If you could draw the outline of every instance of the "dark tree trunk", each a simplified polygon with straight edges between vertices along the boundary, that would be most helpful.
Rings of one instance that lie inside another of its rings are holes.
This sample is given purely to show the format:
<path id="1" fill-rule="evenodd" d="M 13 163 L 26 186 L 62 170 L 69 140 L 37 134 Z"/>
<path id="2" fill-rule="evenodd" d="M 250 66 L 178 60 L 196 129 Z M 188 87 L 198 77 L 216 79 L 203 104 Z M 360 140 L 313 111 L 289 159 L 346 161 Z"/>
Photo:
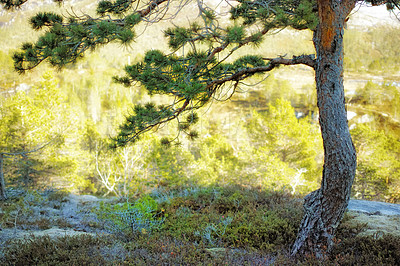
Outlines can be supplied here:
<path id="1" fill-rule="evenodd" d="M 0 200 L 4 200 L 7 199 L 5 191 L 5 184 L 3 170 L 3 162 L 4 156 L 1 152 L 0 154 Z"/>
<path id="2" fill-rule="evenodd" d="M 319 119 L 324 146 L 324 162 L 323 175 L 320 189 L 316 190 L 305 197 L 304 202 L 304 214 L 297 238 L 292 249 L 292 255 L 300 257 L 313 256 L 323 259 L 332 246 L 336 228 L 342 219 L 350 198 L 351 189 L 355 174 L 356 166 L 356 154 L 348 127 L 343 84 L 343 30 L 346 17 L 354 7 L 355 1 L 323 0 L 318 0 L 319 25 L 315 31 L 313 40 L 317 55 L 315 68 L 315 72 L 319 113 Z"/>

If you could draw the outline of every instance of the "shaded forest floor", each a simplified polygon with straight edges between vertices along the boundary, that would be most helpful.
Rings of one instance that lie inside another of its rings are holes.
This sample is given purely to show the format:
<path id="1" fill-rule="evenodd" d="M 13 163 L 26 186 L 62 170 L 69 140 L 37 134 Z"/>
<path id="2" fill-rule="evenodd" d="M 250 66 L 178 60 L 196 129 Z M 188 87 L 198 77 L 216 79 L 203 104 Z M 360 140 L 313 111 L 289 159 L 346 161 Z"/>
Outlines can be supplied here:
<path id="1" fill-rule="evenodd" d="M 261 192 L 254 189 L 235 188 L 195 188 L 156 192 L 137 200 L 140 204 L 130 205 L 124 200 L 114 198 L 102 199 L 94 196 L 69 194 L 59 191 L 51 191 L 40 193 L 16 191 L 9 200 L 0 203 L 0 226 L 0 263 L 6 265 L 29 265 L 38 264 L 57 265 L 61 264 L 74 265 L 153 265 L 157 264 L 174 265 L 221 264 L 244 265 L 281 265 L 300 264 L 290 260 L 288 252 L 295 237 L 298 224 L 301 218 L 301 200 L 283 192 Z M 358 211 L 348 211 L 338 231 L 335 247 L 328 261 L 323 262 L 310 258 L 303 264 L 320 265 L 363 265 L 375 263 L 382 265 L 400 265 L 400 215 L 384 215 L 382 209 L 367 211 L 354 208 Z M 137 210 L 146 214 L 138 217 Z M 122 224 L 128 223 L 128 231 Z M 146 213 L 153 213 L 149 217 Z"/>

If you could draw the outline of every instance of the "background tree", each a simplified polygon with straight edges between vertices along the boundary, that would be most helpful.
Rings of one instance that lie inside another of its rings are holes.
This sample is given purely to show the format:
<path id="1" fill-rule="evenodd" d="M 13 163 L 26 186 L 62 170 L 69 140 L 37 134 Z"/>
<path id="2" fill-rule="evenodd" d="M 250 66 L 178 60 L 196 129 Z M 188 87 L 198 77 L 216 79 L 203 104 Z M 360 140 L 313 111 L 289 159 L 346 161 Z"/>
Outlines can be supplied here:
<path id="1" fill-rule="evenodd" d="M 400 169 L 400 163 L 397 158 L 400 150 L 400 142 L 390 134 L 386 134 L 381 130 L 373 130 L 365 124 L 360 124 L 351 130 L 358 156 L 358 167 L 354 185 L 357 191 L 363 199 L 376 199 L 380 197 L 386 197 L 388 201 L 393 202 L 398 196 L 399 181 Z"/>
<path id="2" fill-rule="evenodd" d="M 165 31 L 172 53 L 168 54 L 155 50 L 147 52 L 143 61 L 125 68 L 126 75 L 114 79 L 128 86 L 135 82 L 143 84 L 150 94 L 162 94 L 171 96 L 172 104 L 164 105 L 149 104 L 135 106 L 133 113 L 128 116 L 114 140 L 114 147 L 123 146 L 138 139 L 139 135 L 174 119 L 178 121 L 179 132 L 184 133 L 190 138 L 195 138 L 199 134 L 190 128 L 198 119 L 195 111 L 221 95 L 226 86 L 228 96 L 235 92 L 241 81 L 256 74 L 270 71 L 280 65 L 307 65 L 315 70 L 319 118 L 324 146 L 324 166 L 321 187 L 307 196 L 304 205 L 305 214 L 291 255 L 314 255 L 321 258 L 331 249 L 336 229 L 347 207 L 356 167 L 356 155 L 347 123 L 343 84 L 343 31 L 347 17 L 357 4 L 370 1 L 345 0 L 287 1 L 240 0 L 230 10 L 232 22 L 226 28 L 218 20 L 218 14 L 199 0 L 197 5 L 201 15 L 189 27 L 177 26 Z M 135 37 L 133 29 L 140 21 L 158 22 L 168 15 L 170 1 L 162 0 L 140 2 L 125 0 L 108 1 L 102 0 L 97 7 L 98 18 L 87 15 L 69 17 L 67 21 L 59 15 L 52 13 L 40 13 L 29 21 L 36 30 L 48 28 L 36 43 L 24 43 L 20 51 L 14 54 L 15 69 L 21 73 L 35 67 L 44 60 L 59 68 L 76 61 L 89 49 L 93 49 L 116 40 L 124 45 L 131 44 Z M 260 45 L 264 36 L 276 29 L 281 29 L 287 27 L 301 30 L 312 29 L 315 55 L 298 55 L 289 59 L 280 56 L 271 58 L 250 54 L 235 58 L 234 54 L 240 48 L 250 45 Z M 398 6 L 398 0 L 372 1 L 373 5 L 386 4 L 390 10 Z M 25 1 L 5 1 L 5 6 L 9 7 Z M 162 143 L 169 144 L 171 139 L 163 139 Z M 183 10 L 182 1 L 177 10 Z"/>
<path id="3" fill-rule="evenodd" d="M 0 154 L 2 154 L 2 165 L 3 169 L 2 176 L 5 177 L 9 184 L 16 185 L 21 185 L 25 187 L 42 186 L 50 180 L 54 176 L 61 173 L 66 174 L 71 171 L 75 163 L 68 155 L 68 148 L 73 140 L 67 140 L 68 144 L 66 146 L 66 136 L 75 130 L 74 117 L 70 109 L 65 106 L 63 96 L 57 87 L 54 79 L 51 73 L 46 73 L 44 76 L 40 86 L 12 92 L 0 99 L 0 118 L 2 122 L 0 126 Z"/>
<path id="4" fill-rule="evenodd" d="M 314 183 L 320 178 L 322 165 L 321 160 L 316 160 L 317 151 L 322 149 L 322 142 L 319 134 L 317 125 L 311 124 L 304 119 L 300 120 L 296 118 L 294 109 L 287 100 L 278 99 L 275 103 L 268 106 L 268 111 L 262 113 L 252 112 L 252 116 L 248 121 L 246 127 L 251 140 L 253 149 L 249 153 L 252 159 L 247 160 L 253 163 L 263 165 L 262 169 L 256 169 L 257 173 L 252 173 L 256 176 L 265 176 L 266 183 L 275 180 L 270 186 L 278 187 L 289 184 L 294 188 L 302 182 L 302 186 L 315 189 Z M 291 180 L 301 169 L 307 169 L 308 171 L 303 173 L 299 180 Z M 302 190 L 297 187 L 297 191 Z"/>

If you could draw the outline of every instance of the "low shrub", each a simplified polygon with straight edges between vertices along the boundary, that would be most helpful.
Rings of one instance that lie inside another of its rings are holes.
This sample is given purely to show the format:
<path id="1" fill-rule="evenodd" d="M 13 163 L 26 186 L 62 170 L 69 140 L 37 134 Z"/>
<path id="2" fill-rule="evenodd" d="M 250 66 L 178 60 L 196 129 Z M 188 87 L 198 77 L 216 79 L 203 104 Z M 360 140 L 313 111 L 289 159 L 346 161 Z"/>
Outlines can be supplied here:
<path id="1" fill-rule="evenodd" d="M 301 217 L 301 206 L 298 200 L 285 193 L 264 192 L 237 186 L 233 187 L 215 188 L 200 191 L 185 197 L 175 197 L 168 202 L 161 204 L 166 216 L 163 228 L 163 233 L 168 236 L 183 240 L 190 240 L 208 247 L 222 247 L 251 248 L 263 251 L 277 251 L 282 248 L 290 246 L 294 242 Z"/>
<path id="2" fill-rule="evenodd" d="M 85 235 L 52 239 L 48 237 L 33 237 L 29 239 L 10 241 L 0 248 L 0 265 L 53 265 L 57 264 L 80 265 L 197 265 L 201 264 L 210 265 L 348 265 L 400 265 L 400 237 L 385 235 L 377 235 L 370 237 L 361 237 L 357 235 L 365 229 L 365 225 L 355 223 L 351 215 L 346 214 L 337 231 L 334 248 L 325 262 L 312 257 L 300 262 L 294 261 L 289 255 L 289 251 L 295 239 L 302 216 L 301 200 L 292 196 L 284 191 L 264 191 L 236 186 L 227 187 L 172 190 L 146 195 L 132 203 L 101 203 L 93 211 L 100 222 L 96 223 L 97 229 L 106 229 L 113 234 L 99 237 Z M 8 209 L 24 201 L 14 200 L 1 203 L 3 217 Z M 61 227 L 69 226 L 66 220 L 59 219 L 56 223 Z M 47 220 L 37 221 L 44 229 L 48 224 Z"/>
<path id="3" fill-rule="evenodd" d="M 378 234 L 374 236 L 361 236 L 345 238 L 333 248 L 331 255 L 331 259 L 338 263 L 340 265 L 400 265 L 400 237 L 389 235 L 380 235 Z"/>
<path id="4" fill-rule="evenodd" d="M 97 215 L 99 220 L 102 221 L 103 227 L 110 232 L 121 235 L 131 237 L 135 236 L 138 234 L 146 234 L 151 232 L 160 228 L 165 218 L 157 216 L 158 206 L 157 202 L 152 198 L 147 195 L 137 200 L 134 204 L 128 202 L 115 204 L 100 202 L 100 206 L 93 210 Z"/>
<path id="5" fill-rule="evenodd" d="M 38 237 L 32 236 L 28 239 L 23 239 L 12 241 L 6 245 L 3 258 L 0 258 L 0 264 L 5 265 L 99 265 L 104 264 L 107 262 L 101 254 L 99 250 L 102 246 L 111 244 L 111 239 L 104 237 L 105 238 L 94 237 L 83 234 L 85 235 L 73 236 L 69 236 L 53 239 L 48 236 Z"/>

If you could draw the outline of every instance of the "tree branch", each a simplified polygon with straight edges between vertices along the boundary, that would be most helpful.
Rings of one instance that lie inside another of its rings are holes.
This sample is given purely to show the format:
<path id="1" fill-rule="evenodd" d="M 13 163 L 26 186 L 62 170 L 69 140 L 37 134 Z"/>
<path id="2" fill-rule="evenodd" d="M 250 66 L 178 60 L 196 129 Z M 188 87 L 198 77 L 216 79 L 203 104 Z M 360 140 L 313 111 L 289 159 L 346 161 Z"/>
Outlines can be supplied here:
<path id="1" fill-rule="evenodd" d="M 46 143 L 41 146 L 38 147 L 33 149 L 33 150 L 21 152 L 14 153 L 0 152 L 0 155 L 3 155 L 4 157 L 11 156 L 15 156 L 22 155 L 24 156 L 28 154 L 36 152 L 44 148 L 49 145 L 52 141 L 50 141 Z"/>
<path id="2" fill-rule="evenodd" d="M 264 60 L 268 60 L 271 62 L 269 63 L 280 65 L 296 65 L 301 64 L 306 65 L 312 68 L 315 68 L 315 57 L 314 53 L 309 55 L 293 56 L 292 59 L 286 59 L 282 57 L 274 58 L 263 58 Z"/>
<path id="3" fill-rule="evenodd" d="M 341 6 L 344 13 L 346 17 L 347 17 L 354 8 L 356 4 L 359 1 L 355 0 L 344 0 L 341 2 Z"/>
<path id="4" fill-rule="evenodd" d="M 261 66 L 250 68 L 246 68 L 239 71 L 229 76 L 222 79 L 212 81 L 206 86 L 211 89 L 216 86 L 218 86 L 230 81 L 239 81 L 257 73 L 268 72 L 272 70 L 276 67 L 280 65 L 297 65 L 301 64 L 309 66 L 313 68 L 315 67 L 315 62 L 314 55 L 303 55 L 301 56 L 295 56 L 291 59 L 286 59 L 281 57 L 275 58 L 262 58 L 270 62 L 265 66 Z"/>
<path id="5" fill-rule="evenodd" d="M 141 16 L 141 17 L 145 17 L 146 16 L 153 10 L 158 6 L 164 2 L 165 2 L 169 0 L 154 0 L 156 1 L 151 1 L 147 7 L 147 8 L 137 11 Z"/>
<path id="6" fill-rule="evenodd" d="M 162 124 L 164 124 L 176 118 L 183 112 L 187 110 L 186 108 L 192 100 L 188 99 L 183 99 L 181 100 L 185 100 L 185 101 L 182 106 L 175 111 L 172 115 L 164 119 L 159 121 L 155 121 L 154 123 L 149 124 L 142 129 L 138 131 L 132 132 L 134 133 L 129 136 L 124 136 L 123 142 L 122 146 L 129 142 L 134 141 L 140 135 L 150 130 L 156 126 L 158 126 Z M 117 141 L 115 142 L 119 142 L 118 138 L 122 136 L 117 136 L 117 137 L 113 139 Z M 122 144 L 117 144 L 120 145 Z"/>

